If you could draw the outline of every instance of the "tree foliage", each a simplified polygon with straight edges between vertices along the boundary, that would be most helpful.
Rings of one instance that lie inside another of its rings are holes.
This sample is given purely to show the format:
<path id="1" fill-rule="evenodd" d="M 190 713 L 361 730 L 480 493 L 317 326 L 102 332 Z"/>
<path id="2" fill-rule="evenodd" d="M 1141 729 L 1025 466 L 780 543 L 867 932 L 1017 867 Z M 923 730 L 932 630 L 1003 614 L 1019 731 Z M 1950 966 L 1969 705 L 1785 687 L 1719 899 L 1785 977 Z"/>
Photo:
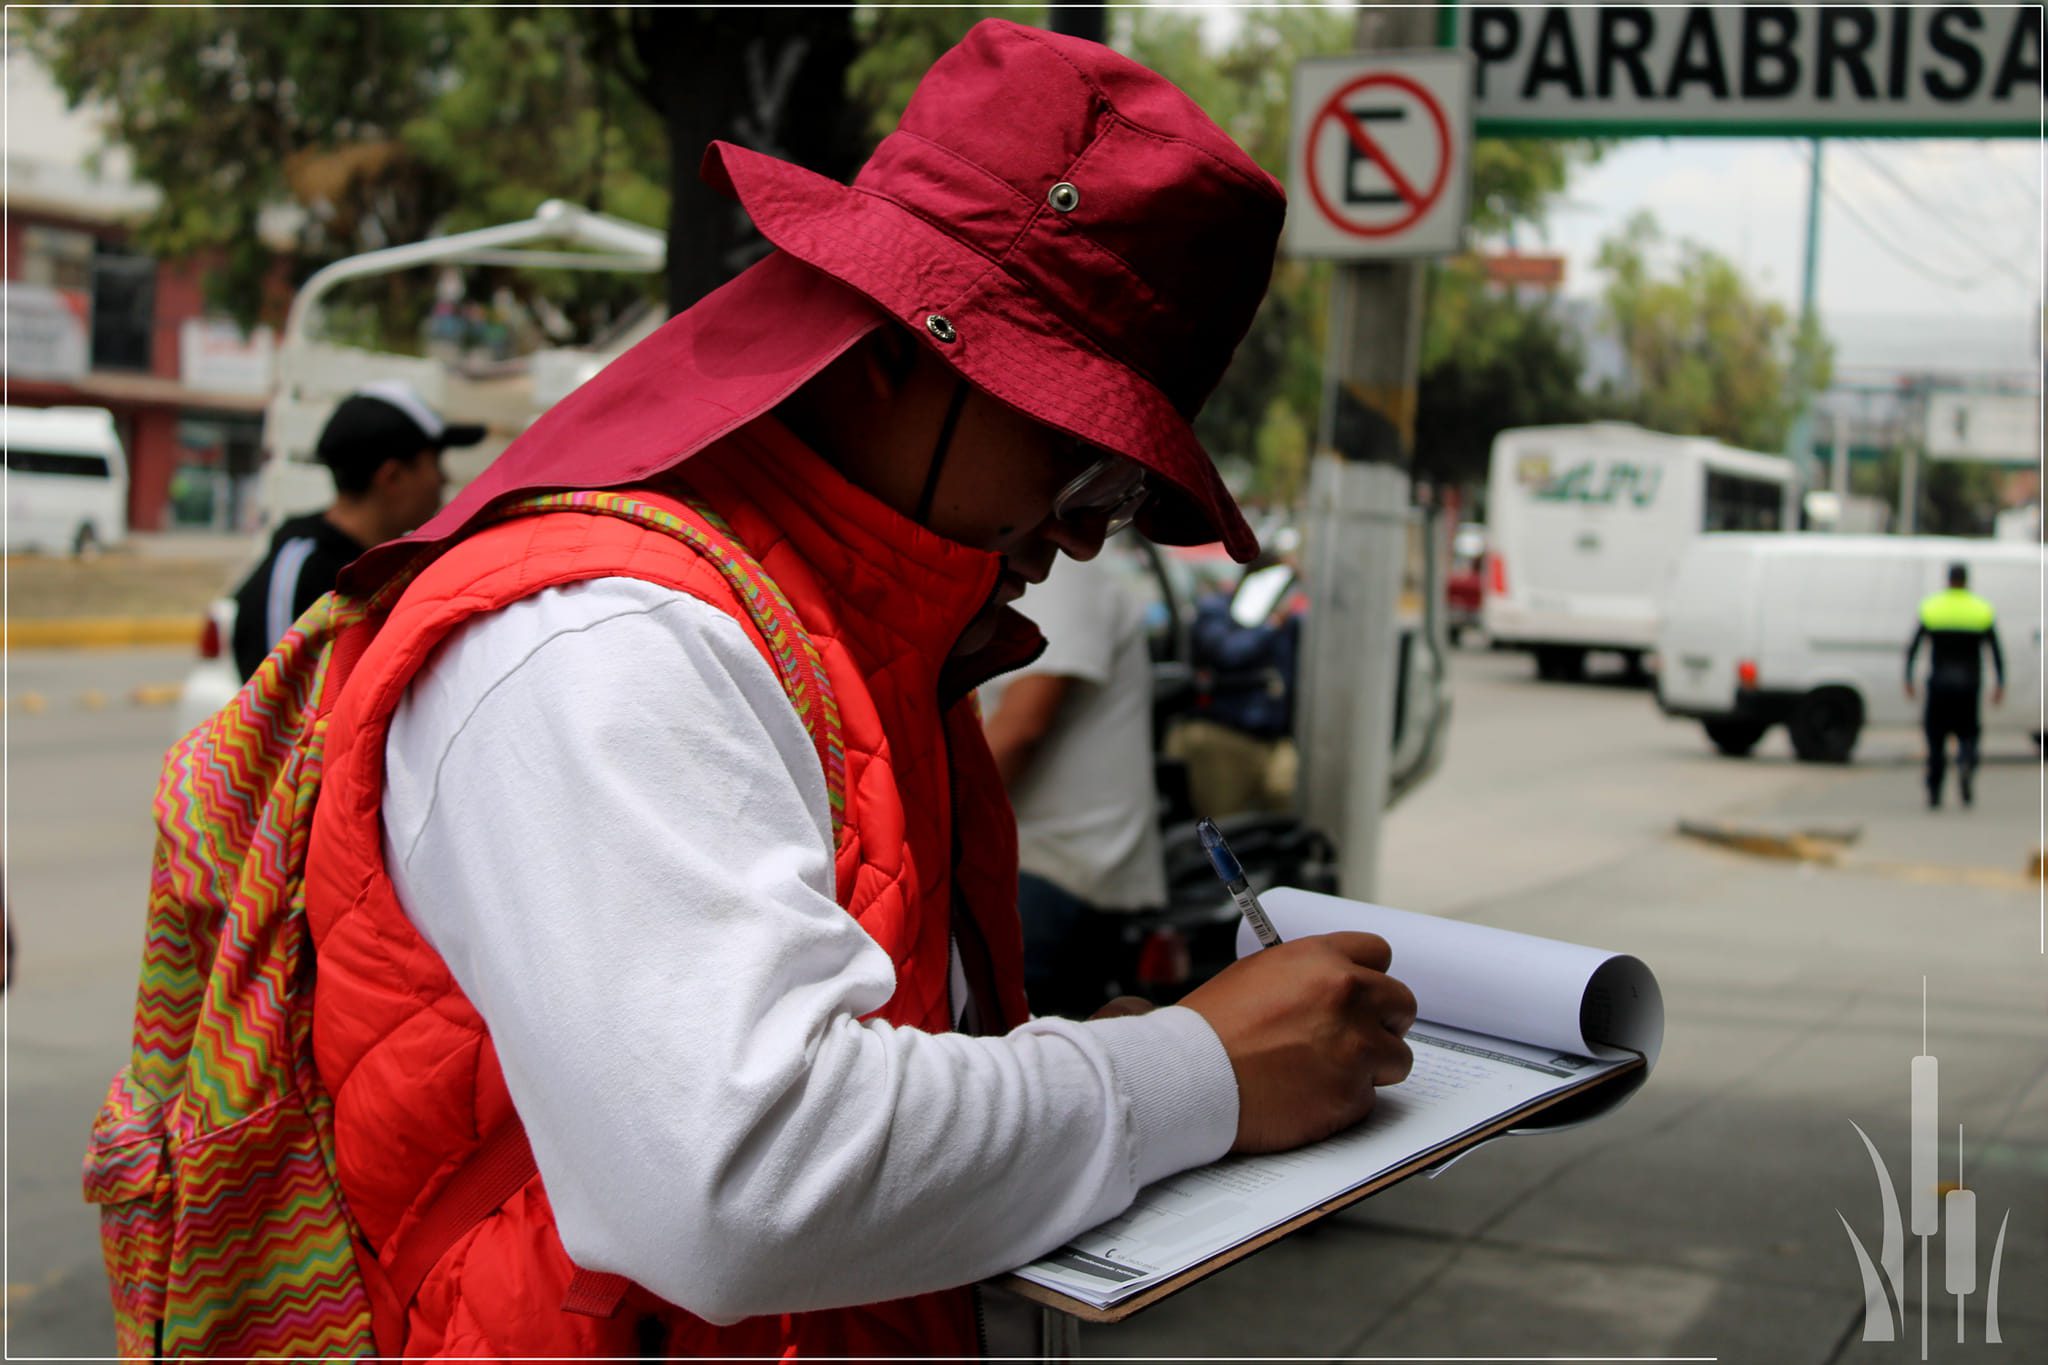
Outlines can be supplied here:
<path id="1" fill-rule="evenodd" d="M 1525 299 L 1488 283 L 1481 261 L 1463 256 L 1431 270 L 1421 362 L 1415 440 L 1416 476 L 1447 485 L 1484 480 L 1494 439 L 1503 430 L 1516 426 L 1572 422 L 1585 417 L 1588 402 L 1581 388 L 1585 359 L 1577 336 L 1545 298 Z"/>
<path id="2" fill-rule="evenodd" d="M 160 257 L 211 259 L 210 301 L 247 325 L 279 306 L 267 287 L 278 256 L 291 287 L 334 259 L 447 231 L 528 216 L 547 197 L 563 197 L 655 222 L 667 200 L 657 161 L 648 160 L 652 129 L 617 76 L 590 59 L 571 10 L 158 8 L 96 7 L 24 12 L 27 41 L 73 105 L 89 100 L 111 111 L 110 137 L 127 151 L 137 178 L 161 190 L 160 203 L 136 228 L 137 243 Z M 423 310 L 430 282 L 416 274 L 388 281 L 376 312 L 388 315 L 386 344 L 404 345 Z M 619 282 L 566 274 L 535 286 L 570 311 L 611 311 Z M 486 277 L 471 292 L 488 295 Z"/>
<path id="3" fill-rule="evenodd" d="M 209 280 L 215 301 L 246 322 L 262 312 L 281 205 L 289 206 L 284 268 L 292 285 L 326 262 L 367 249 L 526 216 L 545 197 L 562 197 L 670 229 L 669 307 L 683 308 L 766 250 L 739 208 L 699 184 L 697 164 L 708 141 L 723 137 L 843 179 L 890 129 L 928 66 L 986 13 L 1043 23 L 1041 10 L 876 6 L 853 10 L 729 8 L 190 10 L 85 9 L 25 12 L 31 43 L 73 101 L 93 100 L 115 112 L 111 133 L 164 198 L 137 233 L 146 248 L 167 257 L 208 254 L 222 263 Z M 1486 420 L 1543 420 L 1561 414 L 1572 357 L 1556 327 L 1454 270 L 1432 279 L 1418 435 L 1426 467 L 1457 463 L 1490 441 Z M 1300 58 L 1350 50 L 1354 16 L 1337 9 L 1245 9 L 1225 50 L 1208 46 L 1196 15 L 1159 6 L 1117 12 L 1111 39 L 1182 87 L 1268 171 L 1285 182 L 1292 70 Z M 1318 417 L 1332 268 L 1284 257 L 1235 362 L 1198 420 L 1198 433 L 1221 459 L 1253 470 L 1254 491 L 1285 500 L 1297 492 Z M 1474 147 L 1474 228 L 1484 232 L 1539 219 L 1575 163 L 1599 152 L 1593 144 L 1481 141 Z M 659 285 L 600 274 L 526 275 L 518 280 L 589 324 Z M 379 345 L 409 345 L 432 283 L 420 272 L 388 281 L 361 314 L 382 324 Z M 473 270 L 470 297 L 487 297 L 497 278 Z"/>
<path id="4" fill-rule="evenodd" d="M 1660 431 L 1714 436 L 1750 450 L 1776 451 L 1784 445 L 1790 425 L 1811 393 L 1826 387 L 1831 373 L 1831 350 L 1815 328 L 1803 334 L 1784 306 L 1756 295 L 1730 260 L 1695 243 L 1680 242 L 1669 268 L 1660 268 L 1655 258 L 1664 240 L 1655 220 L 1645 212 L 1604 243 L 1597 261 L 1609 277 L 1603 300 L 1606 323 L 1621 344 L 1628 372 L 1625 382 L 1606 386 L 1597 400 L 1602 411 Z"/>

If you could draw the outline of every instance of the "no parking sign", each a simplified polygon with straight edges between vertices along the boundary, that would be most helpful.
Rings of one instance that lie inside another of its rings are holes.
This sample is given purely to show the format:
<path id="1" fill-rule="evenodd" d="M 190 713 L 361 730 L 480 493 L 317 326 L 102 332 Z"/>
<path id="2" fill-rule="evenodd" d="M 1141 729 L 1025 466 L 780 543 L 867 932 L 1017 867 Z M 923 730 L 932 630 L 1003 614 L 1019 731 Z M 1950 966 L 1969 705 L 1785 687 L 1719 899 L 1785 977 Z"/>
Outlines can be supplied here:
<path id="1" fill-rule="evenodd" d="M 1468 210 L 1471 85 L 1469 53 L 1431 50 L 1307 60 L 1296 66 L 1293 96 L 1287 248 L 1294 255 L 1341 259 L 1390 258 L 1446 254 L 1458 249 Z"/>

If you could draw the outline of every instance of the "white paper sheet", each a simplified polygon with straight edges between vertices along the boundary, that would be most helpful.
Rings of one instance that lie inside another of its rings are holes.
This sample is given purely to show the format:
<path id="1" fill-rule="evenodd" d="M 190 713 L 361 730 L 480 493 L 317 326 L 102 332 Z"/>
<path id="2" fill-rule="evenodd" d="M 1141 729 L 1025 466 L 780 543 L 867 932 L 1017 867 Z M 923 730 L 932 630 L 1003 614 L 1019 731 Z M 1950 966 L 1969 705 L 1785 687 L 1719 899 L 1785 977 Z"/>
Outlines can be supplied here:
<path id="1" fill-rule="evenodd" d="M 1379 1091 L 1373 1113 L 1359 1126 L 1310 1147 L 1272 1156 L 1234 1157 L 1154 1183 L 1126 1212 L 1015 1274 L 1098 1307 L 1109 1307 L 1415 1160 L 1448 1148 L 1517 1109 L 1644 1058 L 1633 1082 L 1619 1081 L 1596 1092 L 1597 1106 L 1556 1105 L 1515 1133 L 1576 1124 L 1608 1111 L 1639 1086 L 1656 1060 L 1664 1033 L 1661 991 L 1647 966 L 1634 957 L 1462 921 L 1438 918 L 1282 887 L 1262 895 L 1260 902 L 1284 940 L 1352 929 L 1380 934 L 1393 949 L 1391 973 L 1415 991 L 1420 1019 L 1409 1035 L 1415 1063 L 1408 1080 Z M 1248 924 L 1239 930 L 1239 956 L 1258 949 Z"/>
<path id="2" fill-rule="evenodd" d="M 1641 1053 L 1652 1069 L 1662 1045 L 1663 1019 L 1662 995 L 1651 971 L 1635 957 L 1464 921 L 1413 913 L 1293 888 L 1277 888 L 1260 896 L 1261 904 L 1283 939 L 1350 930 L 1378 933 L 1392 947 L 1391 973 L 1415 992 L 1420 1018 L 1495 1037 L 1512 1038 L 1586 1056 L 1620 1056 L 1623 1051 Z M 1240 926 L 1237 945 L 1240 958 L 1259 946 L 1248 926 Z"/>
<path id="3" fill-rule="evenodd" d="M 1231 1158 L 1147 1186 L 1127 1213 L 1092 1230 L 1050 1256 L 1016 1271 L 1019 1276 L 1099 1307 L 1108 1307 L 1495 1120 L 1501 1114 L 1625 1064 L 1494 1039 L 1446 1026 L 1418 1024 L 1410 1036 L 1416 1064 L 1407 1082 L 1380 1091 L 1372 1115 L 1355 1128 L 1309 1147 L 1275 1155 Z"/>

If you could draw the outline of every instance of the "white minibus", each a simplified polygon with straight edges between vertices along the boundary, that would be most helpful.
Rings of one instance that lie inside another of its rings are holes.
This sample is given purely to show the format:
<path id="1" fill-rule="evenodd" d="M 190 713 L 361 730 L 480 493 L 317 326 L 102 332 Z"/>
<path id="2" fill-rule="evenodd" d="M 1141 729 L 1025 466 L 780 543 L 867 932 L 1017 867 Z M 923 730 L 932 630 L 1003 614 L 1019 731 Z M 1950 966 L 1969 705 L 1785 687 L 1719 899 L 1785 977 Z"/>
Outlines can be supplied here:
<path id="1" fill-rule="evenodd" d="M 1808 761 L 1846 762 L 1864 728 L 1918 726 L 1918 705 L 1904 695 L 1904 655 L 1915 634 L 1920 600 L 1944 587 L 1951 563 L 1967 567 L 1970 589 L 1991 602 L 2008 684 L 2003 705 L 1990 705 L 1991 663 L 1984 663 L 1987 693 L 1982 712 L 1984 733 L 2040 733 L 2043 552 L 2041 545 L 1948 537 L 1800 534 L 1704 536 L 1687 548 L 1665 598 L 1659 637 L 1658 703 L 1667 714 L 1699 719 L 1716 748 L 1732 757 L 1748 754 L 1773 724 L 1785 723 L 1797 756 Z M 1927 651 L 1923 648 L 1918 669 L 1924 682 Z"/>
<path id="2" fill-rule="evenodd" d="M 119 542 L 125 535 L 127 521 L 128 467 L 112 416 L 106 409 L 83 407 L 26 408 L 4 407 L 6 502 L 6 552 L 32 551 L 86 555 Z"/>
<path id="3" fill-rule="evenodd" d="M 1777 531 L 1792 525 L 1796 476 L 1789 460 L 1736 449 L 1708 438 L 1669 436 L 1619 422 L 1503 430 L 1492 449 L 1487 512 L 1488 558 L 1481 612 L 1484 630 L 1493 646 L 1533 652 L 1541 676 L 1556 680 L 1580 676 L 1589 650 L 1614 651 L 1636 670 L 1655 643 L 1658 597 L 1685 547 L 1706 532 Z"/>

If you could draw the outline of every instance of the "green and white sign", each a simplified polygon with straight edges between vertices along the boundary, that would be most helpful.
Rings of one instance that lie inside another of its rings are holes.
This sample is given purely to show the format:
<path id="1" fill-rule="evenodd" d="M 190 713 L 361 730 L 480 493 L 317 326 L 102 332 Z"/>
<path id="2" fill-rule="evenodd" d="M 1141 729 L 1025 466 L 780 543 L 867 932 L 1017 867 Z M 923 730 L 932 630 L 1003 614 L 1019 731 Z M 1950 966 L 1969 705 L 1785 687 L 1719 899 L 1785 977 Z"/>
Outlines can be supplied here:
<path id="1" fill-rule="evenodd" d="M 1445 6 L 1444 45 L 1467 49 L 1474 59 L 1476 133 L 1497 136 L 1590 136 L 1664 134 L 2040 137 L 2043 129 L 2042 10 L 2039 5 L 1926 7 L 1713 5 L 1467 6 Z"/>

